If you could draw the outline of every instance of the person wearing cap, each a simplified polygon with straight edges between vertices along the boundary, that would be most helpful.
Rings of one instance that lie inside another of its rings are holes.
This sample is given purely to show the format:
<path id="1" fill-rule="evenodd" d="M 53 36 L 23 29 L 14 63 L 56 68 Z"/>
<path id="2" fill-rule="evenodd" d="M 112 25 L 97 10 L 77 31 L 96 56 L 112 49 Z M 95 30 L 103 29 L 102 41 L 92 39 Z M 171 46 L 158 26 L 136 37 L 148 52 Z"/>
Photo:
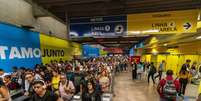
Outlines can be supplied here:
<path id="1" fill-rule="evenodd" d="M 64 101 L 60 98 L 59 97 L 59 96 L 55 94 L 48 90 L 47 89 L 45 82 L 42 80 L 34 80 L 33 83 L 33 88 L 35 92 L 31 97 L 29 101 Z"/>

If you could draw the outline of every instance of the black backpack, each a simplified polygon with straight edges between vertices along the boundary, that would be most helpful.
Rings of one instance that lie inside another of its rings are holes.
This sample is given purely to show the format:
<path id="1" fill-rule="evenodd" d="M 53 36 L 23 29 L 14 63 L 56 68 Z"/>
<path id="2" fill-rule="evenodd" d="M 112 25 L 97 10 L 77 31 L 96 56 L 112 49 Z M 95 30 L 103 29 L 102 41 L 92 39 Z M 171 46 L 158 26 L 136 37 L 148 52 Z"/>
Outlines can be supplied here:
<path id="1" fill-rule="evenodd" d="M 155 67 L 156 66 L 151 66 L 150 69 L 150 73 L 151 73 L 155 74 L 157 71 Z"/>

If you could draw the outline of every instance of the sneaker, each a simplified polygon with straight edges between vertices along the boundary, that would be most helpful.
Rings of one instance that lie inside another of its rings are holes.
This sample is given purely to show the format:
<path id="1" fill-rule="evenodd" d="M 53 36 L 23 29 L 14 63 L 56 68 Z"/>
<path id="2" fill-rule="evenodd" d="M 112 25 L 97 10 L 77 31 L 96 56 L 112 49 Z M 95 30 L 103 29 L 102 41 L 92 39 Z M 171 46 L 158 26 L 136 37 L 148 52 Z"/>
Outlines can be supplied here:
<path id="1" fill-rule="evenodd" d="M 184 95 L 182 94 L 179 96 L 184 99 Z"/>

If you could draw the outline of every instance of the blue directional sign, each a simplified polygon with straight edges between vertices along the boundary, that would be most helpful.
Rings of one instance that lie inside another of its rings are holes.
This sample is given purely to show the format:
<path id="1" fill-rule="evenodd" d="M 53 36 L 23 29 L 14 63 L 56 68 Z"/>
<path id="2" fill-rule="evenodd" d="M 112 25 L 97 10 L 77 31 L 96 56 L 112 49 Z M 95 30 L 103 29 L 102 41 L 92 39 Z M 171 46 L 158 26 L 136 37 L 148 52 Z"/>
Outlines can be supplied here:
<path id="1" fill-rule="evenodd" d="M 102 36 L 120 36 L 126 34 L 127 28 L 127 17 L 126 15 L 124 16 L 114 16 L 96 17 L 91 17 L 75 18 L 71 18 L 70 21 L 70 37 L 85 37 Z"/>

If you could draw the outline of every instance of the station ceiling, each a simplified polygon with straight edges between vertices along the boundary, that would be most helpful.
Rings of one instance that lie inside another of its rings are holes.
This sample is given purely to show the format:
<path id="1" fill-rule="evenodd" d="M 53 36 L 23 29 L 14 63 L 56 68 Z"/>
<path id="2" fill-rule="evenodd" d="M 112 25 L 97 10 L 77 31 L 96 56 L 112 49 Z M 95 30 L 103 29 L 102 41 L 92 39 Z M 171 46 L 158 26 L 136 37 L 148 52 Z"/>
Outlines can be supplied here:
<path id="1" fill-rule="evenodd" d="M 200 8 L 201 6 L 201 0 L 32 0 L 34 1 L 46 9 L 65 21 L 66 21 L 66 15 L 68 15 L 70 17 L 90 16 L 93 16 L 118 15 L 122 14 L 139 13 L 153 12 L 164 11 L 178 10 L 191 9 Z"/>
<path id="2" fill-rule="evenodd" d="M 142 13 L 153 12 L 166 11 L 179 10 L 194 9 L 201 8 L 201 0 L 32 0 L 52 13 L 65 22 L 67 21 L 66 19 L 73 17 L 83 17 L 98 16 L 119 15 L 125 14 Z M 120 38 L 107 39 L 105 38 L 100 40 L 98 39 L 89 38 L 83 39 L 79 39 L 73 40 L 73 41 L 81 43 L 92 43 L 97 44 L 99 43 L 104 46 L 110 47 L 116 47 L 112 46 L 112 45 L 116 44 L 117 47 L 128 48 L 130 48 L 136 41 L 140 41 L 147 37 L 132 37 L 134 38 L 118 37 Z M 122 39 L 125 43 L 121 43 Z M 128 42 L 127 44 L 125 40 L 129 41 Z"/>

